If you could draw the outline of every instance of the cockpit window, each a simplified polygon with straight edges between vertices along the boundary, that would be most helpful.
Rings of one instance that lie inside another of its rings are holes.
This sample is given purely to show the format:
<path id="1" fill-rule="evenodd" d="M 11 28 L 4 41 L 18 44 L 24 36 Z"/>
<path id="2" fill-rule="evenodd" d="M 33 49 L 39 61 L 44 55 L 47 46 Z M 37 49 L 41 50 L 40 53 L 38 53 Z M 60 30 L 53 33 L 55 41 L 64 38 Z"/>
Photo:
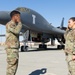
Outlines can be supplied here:
<path id="1" fill-rule="evenodd" d="M 20 7 L 15 10 L 18 10 L 22 12 L 30 12 L 30 10 L 26 8 Z"/>

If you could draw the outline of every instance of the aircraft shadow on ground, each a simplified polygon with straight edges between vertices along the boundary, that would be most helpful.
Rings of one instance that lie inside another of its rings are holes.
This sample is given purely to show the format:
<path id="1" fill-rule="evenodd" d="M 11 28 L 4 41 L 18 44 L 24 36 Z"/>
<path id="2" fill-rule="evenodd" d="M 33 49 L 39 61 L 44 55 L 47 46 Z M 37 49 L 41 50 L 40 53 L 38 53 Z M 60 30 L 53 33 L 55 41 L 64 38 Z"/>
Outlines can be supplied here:
<path id="1" fill-rule="evenodd" d="M 43 69 L 38 69 L 34 71 L 27 75 L 37 75 L 44 74 L 48 71 L 47 70 L 46 68 L 41 68 Z"/>

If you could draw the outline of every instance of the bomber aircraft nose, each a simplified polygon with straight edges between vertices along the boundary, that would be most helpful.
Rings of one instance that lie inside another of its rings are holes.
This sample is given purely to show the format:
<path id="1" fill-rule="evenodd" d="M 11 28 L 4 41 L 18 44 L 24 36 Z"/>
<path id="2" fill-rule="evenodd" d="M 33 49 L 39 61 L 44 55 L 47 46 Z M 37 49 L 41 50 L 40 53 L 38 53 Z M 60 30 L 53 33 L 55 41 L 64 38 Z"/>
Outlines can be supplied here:
<path id="1" fill-rule="evenodd" d="M 0 24 L 6 24 L 10 19 L 10 12 L 4 11 L 0 11 Z"/>

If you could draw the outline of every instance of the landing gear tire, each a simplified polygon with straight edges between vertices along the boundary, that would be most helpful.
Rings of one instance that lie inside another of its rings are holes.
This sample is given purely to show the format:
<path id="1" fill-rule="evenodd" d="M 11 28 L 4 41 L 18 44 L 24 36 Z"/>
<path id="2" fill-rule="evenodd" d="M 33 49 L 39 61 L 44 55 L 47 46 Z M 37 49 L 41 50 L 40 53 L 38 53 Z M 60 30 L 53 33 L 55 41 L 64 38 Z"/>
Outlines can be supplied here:
<path id="1" fill-rule="evenodd" d="M 21 46 L 21 52 L 24 52 L 24 46 Z"/>
<path id="2" fill-rule="evenodd" d="M 29 51 L 28 50 L 28 46 L 23 47 L 25 46 L 21 46 L 21 52 Z"/>
<path id="3" fill-rule="evenodd" d="M 39 48 L 43 49 L 47 49 L 47 45 L 43 44 L 45 45 L 41 44 L 40 43 Z"/>
<path id="4" fill-rule="evenodd" d="M 66 47 L 63 45 L 59 45 L 58 44 L 57 49 L 64 49 Z"/>

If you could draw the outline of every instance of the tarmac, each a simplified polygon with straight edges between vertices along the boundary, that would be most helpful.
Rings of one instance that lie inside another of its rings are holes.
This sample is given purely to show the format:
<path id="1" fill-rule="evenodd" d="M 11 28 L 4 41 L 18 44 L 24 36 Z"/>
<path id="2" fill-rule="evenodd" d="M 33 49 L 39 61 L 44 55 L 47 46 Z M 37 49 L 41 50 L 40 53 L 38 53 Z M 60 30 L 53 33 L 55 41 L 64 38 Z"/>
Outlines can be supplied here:
<path id="1" fill-rule="evenodd" d="M 47 50 L 44 50 L 40 49 L 36 50 L 36 47 L 34 47 L 26 52 L 19 52 L 19 64 L 18 69 L 16 75 L 67 75 L 68 74 L 68 70 L 67 65 L 65 58 L 64 50 L 58 50 L 57 51 L 56 46 L 49 46 Z M 2 46 L 0 46 L 0 69 L 1 67 L 0 71 L 0 75 L 6 75 L 6 66 L 7 68 L 6 55 L 5 48 Z"/>

